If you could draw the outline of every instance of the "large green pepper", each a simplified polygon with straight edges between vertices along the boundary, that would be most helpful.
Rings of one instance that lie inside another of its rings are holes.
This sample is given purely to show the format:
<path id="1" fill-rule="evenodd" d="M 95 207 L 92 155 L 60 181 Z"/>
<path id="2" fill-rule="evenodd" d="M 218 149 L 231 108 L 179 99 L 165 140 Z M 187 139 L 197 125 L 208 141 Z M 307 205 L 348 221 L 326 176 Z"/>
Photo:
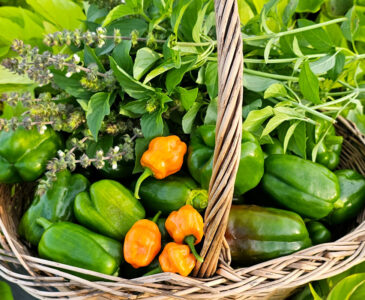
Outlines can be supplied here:
<path id="1" fill-rule="evenodd" d="M 328 215 L 334 207 L 334 203 L 338 200 L 340 193 L 340 189 L 338 180 L 335 174 L 322 165 L 291 155 L 286 155 L 276 154 L 268 157 L 265 161 L 265 173 L 263 177 L 262 184 L 265 191 L 280 205 L 301 215 L 308 218 L 319 219 Z"/>
<path id="2" fill-rule="evenodd" d="M 188 167 L 191 174 L 196 181 L 199 182 L 204 189 L 208 189 L 213 167 L 213 157 L 215 142 L 215 125 L 202 125 L 194 131 L 191 137 L 191 142 L 189 148 L 188 163 Z M 243 131 L 242 136 L 240 161 L 235 183 L 235 195 L 241 195 L 253 188 L 260 182 L 264 171 L 264 156 L 261 148 L 256 138 L 250 133 L 246 131 Z"/>
<path id="3" fill-rule="evenodd" d="M 232 259 L 234 263 L 242 266 L 256 263 L 275 258 L 280 256 L 287 255 L 312 245 L 304 222 L 300 216 L 293 212 L 272 208 L 265 208 L 253 205 L 233 205 L 231 209 L 225 236 L 231 251 Z"/>
<path id="4" fill-rule="evenodd" d="M 111 180 L 101 180 L 91 185 L 90 190 L 90 194 L 86 192 L 80 193 L 76 198 L 74 204 L 74 210 L 75 216 L 79 223 L 92 230 L 118 240 L 122 240 L 128 231 L 133 225 L 137 221 L 145 217 L 145 210 L 139 201 L 135 198 L 131 192 L 118 182 Z"/>
<path id="5" fill-rule="evenodd" d="M 309 234 L 310 238 L 312 241 L 313 245 L 321 244 L 322 243 L 330 242 L 332 237 L 331 232 L 321 223 L 317 221 L 311 221 L 306 224 Z"/>
<path id="6" fill-rule="evenodd" d="M 359 213 L 365 204 L 365 178 L 360 174 L 353 170 L 339 170 L 334 172 L 338 178 L 340 186 L 340 197 L 338 201 L 338 208 L 335 208 L 327 218 L 327 221 L 332 225 L 341 223 L 355 218 Z"/>
<path id="7" fill-rule="evenodd" d="M 56 155 L 57 150 L 63 146 L 60 137 L 53 130 L 49 128 L 41 135 L 36 128 L 29 130 L 20 127 L 15 130 L 5 131 L 0 131 L 0 183 L 17 183 L 25 181 L 34 181 L 44 172 L 48 161 Z"/>
<path id="8" fill-rule="evenodd" d="M 39 243 L 38 248 L 39 256 L 42 258 L 65 264 L 90 270 L 109 275 L 117 275 L 120 263 L 122 262 L 122 244 L 112 239 L 93 232 L 77 224 L 66 222 L 52 223 L 43 218 L 39 218 L 37 222 L 46 229 Z M 82 277 L 92 279 L 92 277 L 86 275 L 78 274 Z"/>
<path id="9" fill-rule="evenodd" d="M 147 210 L 157 213 L 159 211 L 166 215 L 178 209 L 187 204 L 191 205 L 195 208 L 199 210 L 205 209 L 208 203 L 208 193 L 205 189 L 200 189 L 193 179 L 189 177 L 176 176 L 172 175 L 162 180 L 158 180 L 150 177 L 144 181 L 140 187 L 141 202 Z"/>
<path id="10" fill-rule="evenodd" d="M 317 123 L 316 125 L 308 124 L 308 140 L 307 145 L 308 157 L 312 157 L 312 151 L 315 146 L 320 140 L 322 136 L 328 128 L 328 132 L 323 141 L 319 145 L 319 146 L 316 158 L 316 162 L 321 164 L 325 166 L 331 170 L 335 169 L 338 165 L 340 160 L 340 156 L 342 147 L 343 137 L 341 136 L 337 136 L 335 130 L 334 126 L 327 121 L 319 118 L 316 118 Z"/>
<path id="11" fill-rule="evenodd" d="M 28 210 L 26 211 L 21 220 L 18 228 L 19 234 L 33 245 L 37 246 L 44 231 L 44 229 L 40 226 L 36 222 L 39 217 L 43 217 L 52 222 L 65 221 L 71 221 L 73 218 L 73 205 L 75 197 L 81 192 L 85 191 L 89 184 L 88 180 L 82 175 L 78 174 L 73 175 L 67 170 L 57 173 L 57 179 L 47 191 L 41 196 L 36 195 Z"/>

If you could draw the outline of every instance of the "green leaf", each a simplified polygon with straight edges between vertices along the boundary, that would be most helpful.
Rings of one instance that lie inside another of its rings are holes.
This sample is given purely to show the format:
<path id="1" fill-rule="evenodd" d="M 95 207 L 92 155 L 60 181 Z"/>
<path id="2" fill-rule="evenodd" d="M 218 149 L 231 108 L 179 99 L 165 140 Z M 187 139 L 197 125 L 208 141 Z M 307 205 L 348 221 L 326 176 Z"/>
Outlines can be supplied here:
<path id="1" fill-rule="evenodd" d="M 10 286 L 5 282 L 1 281 L 0 284 L 0 299 L 3 300 L 12 300 L 14 299 L 13 296 Z"/>
<path id="2" fill-rule="evenodd" d="M 53 79 L 55 83 L 57 86 L 76 98 L 83 99 L 89 99 L 93 93 L 89 91 L 82 87 L 80 83 L 81 75 L 79 74 L 75 74 L 73 75 L 69 78 L 65 76 L 62 72 L 58 71 L 53 71 Z"/>
<path id="3" fill-rule="evenodd" d="M 248 104 L 243 106 L 242 114 L 244 119 L 246 119 L 249 113 L 254 110 L 257 110 L 262 107 L 262 101 L 261 99 L 257 99 L 252 102 Z"/>
<path id="4" fill-rule="evenodd" d="M 137 80 L 141 79 L 143 75 L 145 75 L 151 68 L 155 63 L 157 61 L 161 58 L 161 55 L 147 47 L 146 47 L 139 49 L 136 54 L 136 57 L 135 62 L 133 68 L 133 77 Z"/>
<path id="5" fill-rule="evenodd" d="M 273 38 L 269 40 L 265 47 L 264 53 L 264 57 L 265 63 L 268 63 L 269 58 L 271 49 L 273 45 L 277 40 L 276 38 Z"/>
<path id="6" fill-rule="evenodd" d="M 170 70 L 168 73 L 166 77 L 166 87 L 169 93 L 171 93 L 175 88 L 182 80 L 186 72 L 190 71 L 195 64 L 197 58 L 193 58 L 192 60 L 184 64 L 178 69 Z"/>
<path id="7" fill-rule="evenodd" d="M 112 53 L 112 56 L 117 64 L 118 65 L 130 75 L 134 74 L 133 73 L 133 61 L 131 56 L 130 55 L 131 45 L 132 47 L 132 41 L 122 40 L 114 49 Z"/>
<path id="8" fill-rule="evenodd" d="M 289 120 L 293 119 L 293 117 L 283 113 L 276 113 L 275 116 L 272 117 L 266 125 L 266 126 L 263 131 L 261 137 L 268 135 L 274 130 L 281 124 L 286 121 Z"/>
<path id="9" fill-rule="evenodd" d="M 199 110 L 202 105 L 202 103 L 198 102 L 194 102 L 194 103 L 187 113 L 184 116 L 182 120 L 182 127 L 185 134 L 190 134 L 194 123 L 194 121 Z"/>
<path id="10" fill-rule="evenodd" d="M 72 30 L 82 27 L 83 22 L 86 18 L 86 17 L 81 7 L 71 0 L 27 0 L 27 2 L 35 11 L 41 15 L 47 20 L 54 25 L 58 27 L 59 30 L 65 30 L 63 29 Z"/>
<path id="11" fill-rule="evenodd" d="M 0 85 L 9 84 L 29 85 L 35 85 L 35 82 L 31 80 L 26 76 L 19 75 L 12 72 L 11 72 L 1 65 L 0 66 Z"/>
<path id="12" fill-rule="evenodd" d="M 198 88 L 193 89 L 189 90 L 186 89 L 178 86 L 177 91 L 179 94 L 182 105 L 187 112 L 190 108 L 191 108 L 195 101 L 197 97 L 198 93 Z"/>
<path id="13" fill-rule="evenodd" d="M 270 86 L 275 83 L 279 83 L 280 81 L 268 78 L 261 77 L 256 75 L 244 74 L 243 79 L 243 85 L 248 89 L 255 92 L 262 92 L 266 90 Z"/>
<path id="14" fill-rule="evenodd" d="M 133 173 L 134 174 L 138 173 L 143 172 L 144 168 L 141 166 L 140 161 L 141 158 L 143 154 L 148 148 L 149 143 L 151 139 L 142 138 L 138 138 L 136 141 L 135 146 L 135 164 L 134 168 Z"/>
<path id="15" fill-rule="evenodd" d="M 100 92 L 93 95 L 90 99 L 88 106 L 87 115 L 86 113 L 87 124 L 96 142 L 98 138 L 98 134 L 105 116 L 110 114 L 110 102 L 111 93 Z"/>
<path id="16" fill-rule="evenodd" d="M 117 64 L 113 58 L 109 56 L 110 64 L 116 78 L 120 84 L 122 88 L 129 96 L 133 98 L 138 99 L 144 98 L 154 94 L 155 90 L 152 88 L 139 82 L 132 77 L 124 70 L 119 66 Z"/>
<path id="17" fill-rule="evenodd" d="M 321 101 L 319 95 L 319 82 L 318 78 L 314 75 L 310 68 L 309 64 L 307 61 L 302 65 L 302 69 L 300 73 L 299 79 L 299 83 L 300 89 L 305 99 L 312 102 L 312 103 L 317 104 L 321 103 Z"/>
<path id="18" fill-rule="evenodd" d="M 164 124 L 161 111 L 156 111 L 150 114 L 144 114 L 141 119 L 141 126 L 142 132 L 145 138 L 150 139 L 148 138 L 153 138 L 157 136 L 162 136 L 164 131 Z"/>
<path id="19" fill-rule="evenodd" d="M 287 96 L 287 92 L 285 86 L 279 83 L 275 83 L 271 85 L 270 85 L 264 94 L 264 99 L 266 99 L 272 97 L 285 97 Z"/>
<path id="20" fill-rule="evenodd" d="M 249 132 L 253 132 L 257 131 L 264 122 L 275 113 L 271 106 L 266 106 L 266 107 L 260 110 L 255 110 L 250 112 L 247 117 L 243 124 L 243 129 L 249 131 Z"/>
<path id="21" fill-rule="evenodd" d="M 147 112 L 146 109 L 147 102 L 149 98 L 146 98 L 142 99 L 131 101 L 125 104 L 121 104 L 120 107 L 120 113 L 123 114 L 124 114 L 125 111 L 127 111 L 137 116 L 137 115 L 141 115 Z"/>
<path id="22" fill-rule="evenodd" d="M 290 0 L 284 11 L 282 19 L 284 24 L 287 25 L 288 25 L 289 22 L 294 14 L 299 2 L 299 0 Z"/>
<path id="23" fill-rule="evenodd" d="M 206 115 L 205 114 L 204 124 L 216 124 L 218 107 L 218 102 L 217 98 L 215 98 L 211 100 L 207 108 Z"/>
<path id="24" fill-rule="evenodd" d="M 206 15 L 207 8 L 209 7 L 210 3 L 208 2 L 199 10 L 197 14 L 197 18 L 192 31 L 192 39 L 197 43 L 198 43 L 202 40 L 200 40 L 202 30 L 204 29 L 203 25 L 204 23 L 204 19 Z"/>
<path id="25" fill-rule="evenodd" d="M 237 1 L 238 5 L 238 10 L 240 18 L 241 23 L 244 25 L 246 25 L 248 21 L 254 17 L 255 15 L 255 14 L 250 6 L 247 2 L 246 0 L 240 0 L 242 1 Z"/>
<path id="26" fill-rule="evenodd" d="M 204 82 L 206 86 L 210 99 L 215 99 L 218 95 L 218 66 L 216 62 L 210 62 L 206 65 L 204 77 Z"/>
<path id="27" fill-rule="evenodd" d="M 299 3 L 296 9 L 296 11 L 301 13 L 305 12 L 309 12 L 314 13 L 318 11 L 325 0 L 299 0 Z"/>
<path id="28" fill-rule="evenodd" d="M 109 24 L 115 20 L 116 20 L 129 15 L 134 15 L 139 14 L 143 11 L 141 5 L 141 1 L 127 0 L 125 0 L 125 4 L 121 4 L 113 8 L 106 17 L 103 23 L 103 27 L 107 26 Z"/>
<path id="29" fill-rule="evenodd" d="M 85 99 L 77 99 L 77 101 L 82 109 L 86 112 L 88 111 L 88 103 L 89 101 Z"/>
<path id="30" fill-rule="evenodd" d="M 290 147 L 290 150 L 297 154 L 299 156 L 305 159 L 307 158 L 306 148 L 307 142 L 306 123 L 302 121 L 301 121 L 297 127 L 294 133 L 294 136 L 295 146 Z"/>
<path id="31" fill-rule="evenodd" d="M 346 299 L 353 300 L 357 300 L 364 299 L 365 295 L 365 273 L 358 273 L 360 274 L 355 274 L 347 277 L 339 282 L 331 291 L 328 296 L 327 300 L 342 300 Z"/>
<path id="32" fill-rule="evenodd" d="M 156 77 L 170 70 L 175 67 L 175 63 L 170 60 L 168 61 L 167 61 L 158 66 L 149 73 L 145 78 L 143 83 L 145 84 L 147 83 Z"/>
<path id="33" fill-rule="evenodd" d="M 314 61 L 309 64 L 311 69 L 314 74 L 321 74 L 325 73 L 334 67 L 336 62 L 336 54 L 332 55 L 327 55 L 318 59 L 319 60 Z"/>
<path id="34" fill-rule="evenodd" d="M 91 63 L 95 63 L 98 65 L 99 71 L 103 72 L 107 72 L 106 71 L 103 65 L 100 60 L 95 53 L 95 50 L 86 45 L 85 44 L 84 51 L 84 61 L 86 66 L 90 65 Z"/>
<path id="35" fill-rule="evenodd" d="M 171 16 L 171 25 L 173 29 L 173 32 L 177 35 L 180 24 L 183 16 L 185 12 L 188 7 L 193 1 L 189 0 L 176 0 L 174 3 L 174 5 Z"/>
<path id="36" fill-rule="evenodd" d="M 311 283 L 309 283 L 310 291 L 313 297 L 313 300 L 322 300 L 322 299 L 317 293 L 314 289 Z"/>
<path id="37" fill-rule="evenodd" d="M 302 32 L 298 35 L 298 38 L 302 37 L 303 38 L 316 49 L 322 51 L 330 51 L 333 46 L 334 46 L 332 41 L 327 32 L 322 28 L 317 28 L 315 29 L 309 30 Z M 316 23 L 313 22 L 305 19 L 298 19 L 298 24 L 300 28 L 316 24 Z"/>
<path id="38" fill-rule="evenodd" d="M 360 41 L 365 42 L 365 21 L 364 23 L 365 15 L 365 6 L 355 5 L 346 13 L 347 20 L 342 24 L 341 28 L 343 33 L 347 40 L 351 42 L 356 41 Z"/>
<path id="39" fill-rule="evenodd" d="M 294 122 L 289 128 L 285 136 L 283 145 L 284 153 L 286 153 L 289 142 L 294 133 L 295 130 L 299 123 L 298 121 L 296 122 Z"/>
<path id="40" fill-rule="evenodd" d="M 334 67 L 330 70 L 328 72 L 328 77 L 334 81 L 336 80 L 343 70 L 345 65 L 345 59 L 346 61 L 345 55 L 341 52 L 337 54 L 335 59 L 335 63 Z"/>

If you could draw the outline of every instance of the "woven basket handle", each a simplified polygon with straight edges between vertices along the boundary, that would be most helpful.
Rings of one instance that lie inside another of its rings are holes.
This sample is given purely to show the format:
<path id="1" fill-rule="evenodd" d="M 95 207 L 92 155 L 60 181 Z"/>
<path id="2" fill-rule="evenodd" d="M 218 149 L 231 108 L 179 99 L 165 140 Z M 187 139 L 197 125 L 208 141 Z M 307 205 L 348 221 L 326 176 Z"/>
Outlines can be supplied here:
<path id="1" fill-rule="evenodd" d="M 224 240 L 224 236 L 226 229 L 233 196 L 235 179 L 239 164 L 241 148 L 242 124 L 243 73 L 243 60 L 242 41 L 240 23 L 237 4 L 236 0 L 215 0 L 216 24 L 217 37 L 218 57 L 219 96 L 218 113 L 216 127 L 216 141 L 214 153 L 213 172 L 210 182 L 209 193 L 209 202 L 205 214 L 205 238 L 202 250 L 200 254 L 204 259 L 204 263 L 197 263 L 193 275 L 200 277 L 210 277 L 215 273 Z M 223 257 L 231 257 L 228 255 L 223 255 Z"/>

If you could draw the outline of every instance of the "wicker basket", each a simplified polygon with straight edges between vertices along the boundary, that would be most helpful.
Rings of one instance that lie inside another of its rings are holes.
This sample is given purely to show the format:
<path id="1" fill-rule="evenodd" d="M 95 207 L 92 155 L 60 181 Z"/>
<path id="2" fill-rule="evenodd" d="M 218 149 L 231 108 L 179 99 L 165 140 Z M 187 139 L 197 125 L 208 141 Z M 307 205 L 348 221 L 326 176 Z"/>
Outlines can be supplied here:
<path id="1" fill-rule="evenodd" d="M 242 106 L 243 90 L 242 85 L 243 63 L 241 31 L 236 0 L 216 0 L 219 82 L 219 102 L 214 159 L 214 168 L 209 191 L 210 197 L 208 207 L 205 214 L 205 238 L 201 254 L 205 258 L 204 263 L 196 266 L 192 277 L 182 277 L 176 274 L 166 273 L 130 280 L 101 274 L 41 259 L 29 250 L 19 239 L 16 230 L 20 217 L 29 203 L 34 184 L 10 186 L 0 185 L 0 240 L 2 247 L 0 251 L 0 276 L 20 286 L 30 294 L 40 299 L 134 299 L 138 298 L 159 299 L 206 299 L 210 298 L 223 299 L 283 299 L 298 287 L 311 281 L 333 276 L 363 261 L 365 257 L 365 214 L 361 213 L 358 218 L 359 226 L 350 233 L 333 243 L 322 244 L 293 254 L 246 268 L 234 269 L 230 267 L 230 254 L 224 235 L 232 200 L 234 183 L 239 161 L 242 121 Z M 338 133 L 345 137 L 340 167 L 354 169 L 365 175 L 365 137 L 348 121 L 341 118 L 336 126 Z M 98 276 L 103 279 L 97 282 L 91 282 L 65 272 L 65 270 Z"/>

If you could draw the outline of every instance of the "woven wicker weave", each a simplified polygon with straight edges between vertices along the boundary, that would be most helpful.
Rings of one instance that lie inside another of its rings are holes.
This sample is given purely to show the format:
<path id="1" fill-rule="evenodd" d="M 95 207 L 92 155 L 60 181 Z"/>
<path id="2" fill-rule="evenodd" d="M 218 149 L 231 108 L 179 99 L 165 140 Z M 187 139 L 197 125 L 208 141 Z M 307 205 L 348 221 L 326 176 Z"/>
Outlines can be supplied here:
<path id="1" fill-rule="evenodd" d="M 16 230 L 20 218 L 30 199 L 34 185 L 0 186 L 0 242 L 2 246 L 0 250 L 0 276 L 20 286 L 30 294 L 40 299 L 134 299 L 138 298 L 153 299 L 257 299 L 283 299 L 295 289 L 308 282 L 332 276 L 342 272 L 365 259 L 365 214 L 361 213 L 358 218 L 359 226 L 353 231 L 334 243 L 323 244 L 303 250 L 292 255 L 272 260 L 246 268 L 233 269 L 229 266 L 230 254 L 224 235 L 233 194 L 233 188 L 240 154 L 242 103 L 243 93 L 242 84 L 243 62 L 241 32 L 236 0 L 216 1 L 219 80 L 219 102 L 214 161 L 214 169 L 209 191 L 210 195 L 209 205 L 205 215 L 205 240 L 201 254 L 206 260 L 195 268 L 193 277 L 184 277 L 174 274 L 166 273 L 130 280 L 101 274 L 41 259 L 19 240 Z M 365 138 L 352 123 L 340 118 L 336 126 L 338 133 L 345 137 L 340 167 L 354 169 L 365 175 Z M 91 282 L 65 272 L 64 270 L 99 276 L 101 281 Z"/>

